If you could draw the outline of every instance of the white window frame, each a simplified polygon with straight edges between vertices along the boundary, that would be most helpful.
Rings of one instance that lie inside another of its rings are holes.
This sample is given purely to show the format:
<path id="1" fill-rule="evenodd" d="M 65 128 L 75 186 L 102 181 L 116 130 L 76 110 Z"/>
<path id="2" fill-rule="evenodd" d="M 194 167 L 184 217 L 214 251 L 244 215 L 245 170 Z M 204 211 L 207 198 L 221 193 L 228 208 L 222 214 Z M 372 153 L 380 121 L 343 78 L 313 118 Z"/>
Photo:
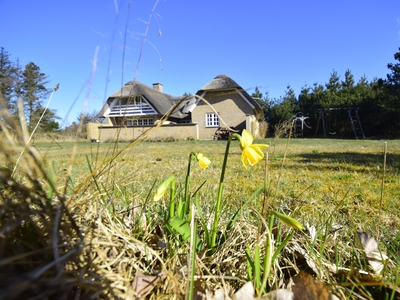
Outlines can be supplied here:
<path id="1" fill-rule="evenodd" d="M 129 119 L 125 121 L 127 127 L 128 126 L 150 126 L 154 124 L 154 120 L 151 118 L 140 118 L 138 119 Z"/>
<path id="2" fill-rule="evenodd" d="M 124 98 L 116 98 L 113 102 L 110 107 L 105 114 L 105 116 L 112 117 L 140 116 L 157 115 L 156 110 L 148 103 L 144 97 L 140 96 L 134 96 L 136 97 Z"/>
<path id="3" fill-rule="evenodd" d="M 217 114 L 214 112 L 210 112 L 212 113 L 206 113 L 205 118 L 206 126 L 204 127 L 219 127 L 220 125 L 219 116 L 218 118 L 219 113 Z"/>

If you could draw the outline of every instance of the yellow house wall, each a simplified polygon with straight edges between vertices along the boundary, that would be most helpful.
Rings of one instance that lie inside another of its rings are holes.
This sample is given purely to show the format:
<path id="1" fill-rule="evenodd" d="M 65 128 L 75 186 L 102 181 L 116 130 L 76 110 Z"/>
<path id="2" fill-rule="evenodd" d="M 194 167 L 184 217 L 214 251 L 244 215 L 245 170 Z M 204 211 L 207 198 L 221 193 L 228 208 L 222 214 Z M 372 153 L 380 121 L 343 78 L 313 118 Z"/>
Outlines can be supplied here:
<path id="1" fill-rule="evenodd" d="M 221 119 L 230 127 L 234 127 L 238 130 L 246 129 L 246 116 L 253 115 L 253 110 L 245 100 L 234 90 L 227 91 L 207 92 L 204 97 L 214 108 L 219 113 L 220 119 L 220 127 L 226 127 Z M 206 127 L 206 114 L 214 111 L 206 104 L 201 100 L 192 113 L 192 122 L 199 124 L 199 139 L 212 139 L 218 127 Z"/>
<path id="2" fill-rule="evenodd" d="M 163 125 L 158 127 L 154 126 L 145 126 L 141 127 L 137 126 L 133 127 L 126 127 L 104 126 L 104 124 L 92 123 L 88 123 L 88 140 L 111 141 L 132 141 L 142 135 L 143 133 L 148 132 L 146 139 L 149 140 L 160 140 L 160 141 L 172 139 L 173 140 L 179 140 L 198 139 L 198 124 L 179 124 Z M 97 131 L 93 128 L 96 127 Z"/>
<path id="3" fill-rule="evenodd" d="M 113 124 L 110 118 L 108 117 L 106 117 L 105 125 L 108 126 L 113 126 Z"/>
<path id="4" fill-rule="evenodd" d="M 99 134 L 99 126 L 105 126 L 105 124 L 98 123 L 92 122 L 90 122 L 86 124 L 87 135 L 87 139 L 92 140 L 98 140 Z"/>

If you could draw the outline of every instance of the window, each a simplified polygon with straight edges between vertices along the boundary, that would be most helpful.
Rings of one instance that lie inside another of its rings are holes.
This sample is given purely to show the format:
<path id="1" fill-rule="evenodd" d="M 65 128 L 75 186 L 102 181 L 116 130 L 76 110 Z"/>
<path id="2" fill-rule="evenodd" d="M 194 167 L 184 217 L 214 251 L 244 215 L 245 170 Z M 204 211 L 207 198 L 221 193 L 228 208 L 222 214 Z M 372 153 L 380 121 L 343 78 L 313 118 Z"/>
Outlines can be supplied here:
<path id="1" fill-rule="evenodd" d="M 215 113 L 207 113 L 206 116 L 206 127 L 219 127 L 219 119 L 217 114 Z"/>
<path id="2" fill-rule="evenodd" d="M 147 119 L 136 119 L 126 120 L 126 125 L 129 126 L 144 126 L 153 125 L 153 119 L 149 118 Z"/>

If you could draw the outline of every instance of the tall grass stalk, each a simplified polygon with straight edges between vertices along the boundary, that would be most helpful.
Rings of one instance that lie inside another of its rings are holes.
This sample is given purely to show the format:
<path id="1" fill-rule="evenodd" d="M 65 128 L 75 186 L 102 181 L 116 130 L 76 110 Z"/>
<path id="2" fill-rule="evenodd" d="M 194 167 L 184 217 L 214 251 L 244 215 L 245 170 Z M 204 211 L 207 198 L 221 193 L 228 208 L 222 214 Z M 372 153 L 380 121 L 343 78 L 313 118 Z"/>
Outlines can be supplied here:
<path id="1" fill-rule="evenodd" d="M 381 188 L 380 197 L 379 208 L 380 214 L 382 211 L 382 206 L 384 195 L 385 179 L 386 167 L 387 149 L 387 142 L 384 143 L 383 156 L 383 164 L 382 173 Z M 378 225 L 377 232 L 377 241 L 381 240 L 380 239 L 380 228 Z"/>
<path id="2" fill-rule="evenodd" d="M 290 127 L 289 128 L 289 133 L 286 141 L 286 145 L 283 157 L 280 168 L 280 170 L 277 181 L 275 189 L 275 192 L 272 206 L 275 210 L 276 206 L 276 203 L 277 193 L 279 189 L 279 186 L 282 175 L 283 169 L 284 163 L 285 165 L 288 150 L 294 124 L 295 121 L 293 120 L 292 119 L 290 123 L 288 123 Z M 285 126 L 288 124 L 284 123 L 285 124 L 281 126 Z"/>
<path id="3" fill-rule="evenodd" d="M 384 183 L 385 177 L 386 167 L 387 149 L 387 142 L 384 143 L 384 148 L 383 155 L 384 153 L 383 162 L 382 179 L 381 186 L 380 203 L 379 207 L 380 211 L 382 210 L 382 206 L 384 194 L 384 189 L 385 181 Z"/>
<path id="4" fill-rule="evenodd" d="M 30 142 L 40 123 L 46 112 L 54 94 L 58 89 L 59 88 L 59 84 L 58 83 L 54 89 L 53 89 L 48 101 L 47 102 L 44 110 L 35 126 L 30 135 L 27 139 L 28 132 L 25 119 L 22 101 L 22 98 L 18 99 L 18 108 L 21 125 L 25 142 L 25 145 L 15 163 L 14 170 L 13 168 L 12 176 L 14 176 L 16 171 L 18 167 L 19 162 L 23 154 Z"/>

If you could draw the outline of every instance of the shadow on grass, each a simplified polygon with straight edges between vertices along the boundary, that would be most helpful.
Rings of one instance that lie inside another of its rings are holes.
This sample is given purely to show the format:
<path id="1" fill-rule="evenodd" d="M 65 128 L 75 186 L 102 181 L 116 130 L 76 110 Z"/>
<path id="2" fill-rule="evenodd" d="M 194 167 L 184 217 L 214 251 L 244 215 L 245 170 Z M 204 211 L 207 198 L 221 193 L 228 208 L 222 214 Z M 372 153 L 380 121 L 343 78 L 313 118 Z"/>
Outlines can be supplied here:
<path id="1" fill-rule="evenodd" d="M 383 154 L 378 154 L 350 152 L 317 152 L 315 153 L 306 153 L 296 154 L 296 157 L 300 158 L 300 162 L 307 164 L 314 164 L 317 166 L 337 166 L 339 162 L 341 167 L 348 165 L 358 166 L 363 167 L 383 167 L 383 163 L 384 159 Z M 388 153 L 386 160 L 386 164 L 388 168 L 400 169 L 400 154 L 392 154 Z"/>

